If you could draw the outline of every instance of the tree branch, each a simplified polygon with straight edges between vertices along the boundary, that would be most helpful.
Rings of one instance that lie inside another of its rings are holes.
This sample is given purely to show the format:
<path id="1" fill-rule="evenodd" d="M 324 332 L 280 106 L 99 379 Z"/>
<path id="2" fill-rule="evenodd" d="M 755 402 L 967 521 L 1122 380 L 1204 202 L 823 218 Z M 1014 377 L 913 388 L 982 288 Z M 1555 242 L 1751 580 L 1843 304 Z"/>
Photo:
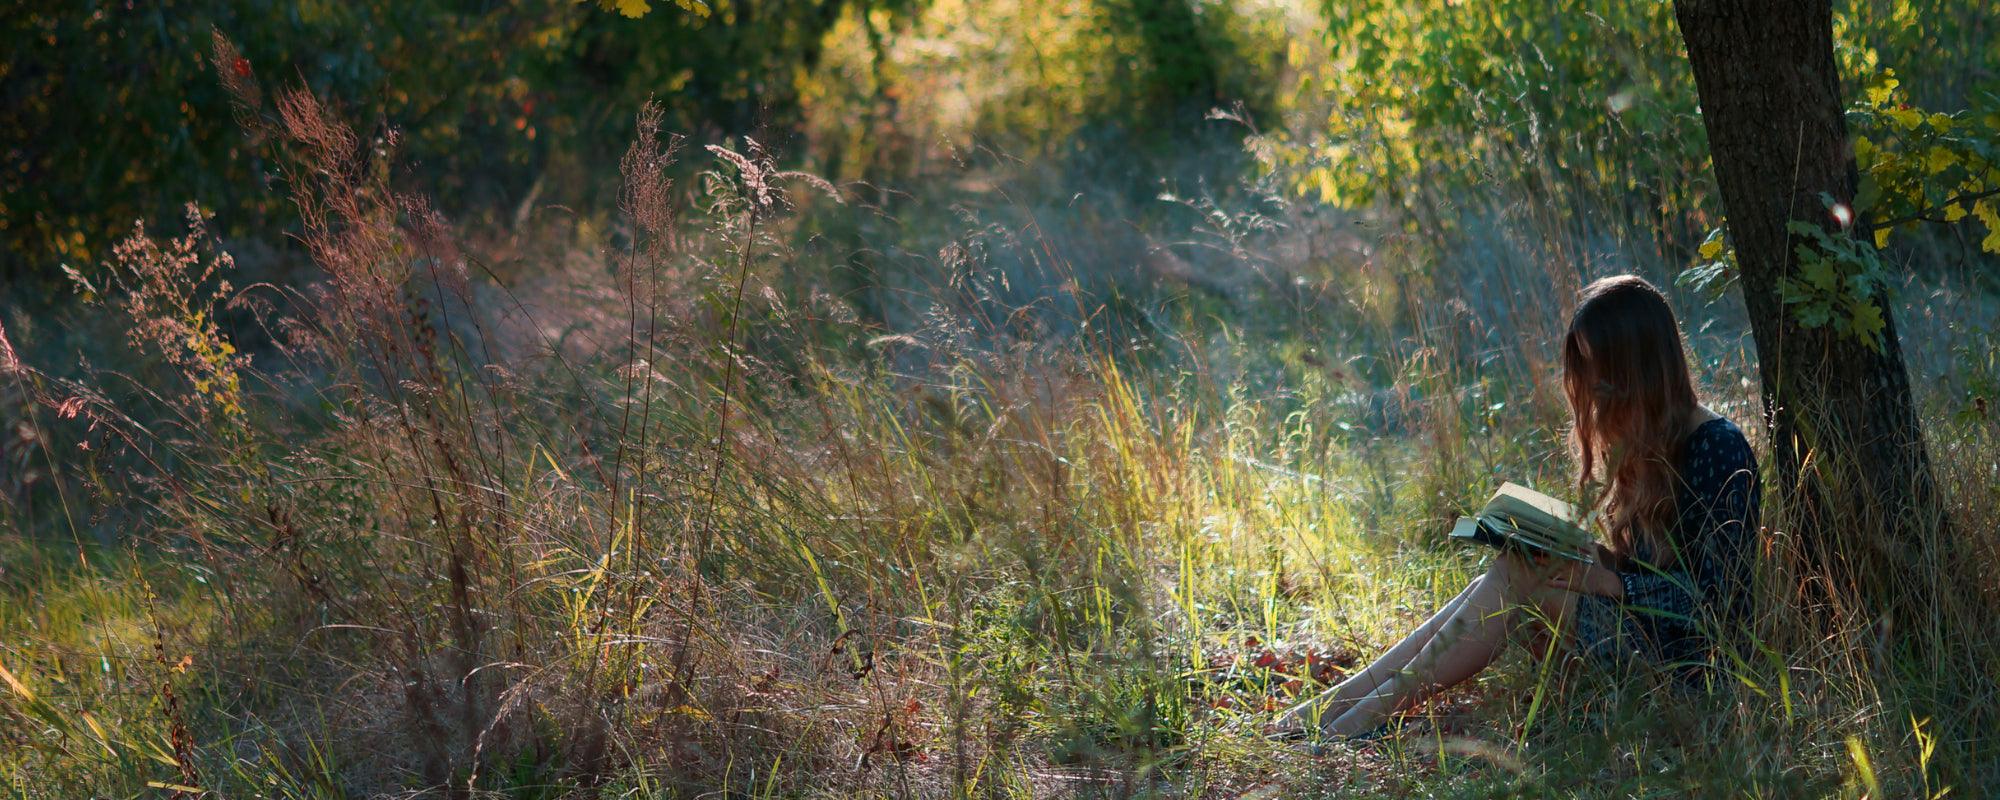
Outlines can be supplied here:
<path id="1" fill-rule="evenodd" d="M 1869 225 L 1869 232 L 1913 222 L 1922 221 L 1945 223 L 1950 221 L 1931 213 L 1920 213 L 1896 219 Z M 1937 206 L 1934 211 L 1959 203 L 1972 203 L 2000 194 L 2000 186 L 1985 191 L 1968 193 L 1954 197 Z"/>

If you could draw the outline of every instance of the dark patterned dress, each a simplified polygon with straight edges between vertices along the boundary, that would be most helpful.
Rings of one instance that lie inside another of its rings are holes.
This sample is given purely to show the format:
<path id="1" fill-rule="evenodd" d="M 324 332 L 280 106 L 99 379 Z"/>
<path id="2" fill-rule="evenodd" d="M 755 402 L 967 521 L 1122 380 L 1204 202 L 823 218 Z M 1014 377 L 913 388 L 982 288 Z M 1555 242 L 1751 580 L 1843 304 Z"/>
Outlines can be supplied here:
<path id="1" fill-rule="evenodd" d="M 1728 633 L 1749 619 L 1751 608 L 1748 590 L 1750 560 L 1758 527 L 1760 488 L 1755 457 L 1740 428 L 1725 418 L 1705 421 L 1683 441 L 1677 473 L 1676 512 L 1666 540 L 1678 550 L 1678 558 L 1640 546 L 1619 572 L 1626 593 L 1623 601 L 1591 594 L 1578 595 L 1575 632 L 1578 648 L 1600 665 L 1617 666 L 1639 661 L 1673 669 L 1685 677 L 1697 673 L 1694 666 L 1708 663 L 1716 633 Z"/>

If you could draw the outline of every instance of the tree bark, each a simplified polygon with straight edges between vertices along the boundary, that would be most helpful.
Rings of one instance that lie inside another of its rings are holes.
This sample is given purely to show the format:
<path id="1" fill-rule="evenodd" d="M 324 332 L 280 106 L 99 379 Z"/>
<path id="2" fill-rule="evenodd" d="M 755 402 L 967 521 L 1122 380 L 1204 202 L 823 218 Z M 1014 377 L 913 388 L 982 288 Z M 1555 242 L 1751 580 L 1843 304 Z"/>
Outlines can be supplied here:
<path id="1" fill-rule="evenodd" d="M 1836 232 L 1840 225 L 1822 200 L 1822 192 L 1844 205 L 1851 204 L 1857 182 L 1833 49 L 1831 0 L 1675 0 L 1675 11 L 1696 81 L 1700 106 L 1758 354 L 1764 406 L 1782 511 L 1774 522 L 1792 527 L 1811 566 L 1831 579 L 1838 595 L 1864 601 L 1870 613 L 1907 618 L 1928 600 L 1908 590 L 1917 557 L 1945 541 L 1942 508 L 1918 422 L 1893 317 L 1883 298 L 1875 298 L 1886 323 L 1880 349 L 1825 326 L 1805 328 L 1779 297 L 1778 281 L 1797 272 L 1795 249 L 1802 241 L 1788 232 L 1787 222 L 1800 219 Z"/>

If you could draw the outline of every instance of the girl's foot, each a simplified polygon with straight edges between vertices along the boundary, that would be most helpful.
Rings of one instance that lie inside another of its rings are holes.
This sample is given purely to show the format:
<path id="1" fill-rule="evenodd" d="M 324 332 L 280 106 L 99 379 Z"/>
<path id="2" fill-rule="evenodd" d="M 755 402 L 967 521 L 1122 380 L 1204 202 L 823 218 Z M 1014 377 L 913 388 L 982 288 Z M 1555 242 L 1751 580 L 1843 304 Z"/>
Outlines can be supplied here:
<path id="1" fill-rule="evenodd" d="M 1310 723 L 1316 719 L 1320 728 L 1331 722 L 1337 717 L 1322 710 L 1315 714 L 1314 706 L 1318 698 L 1295 705 L 1283 713 L 1273 722 L 1266 726 L 1266 735 L 1272 738 L 1294 739 L 1303 738 L 1312 726 Z"/>
<path id="2" fill-rule="evenodd" d="M 1323 731 L 1300 730 L 1288 736 L 1272 736 L 1274 740 L 1286 741 L 1297 746 L 1309 755 L 1317 757 L 1326 755 L 1331 747 L 1340 743 L 1362 746 L 1393 736 L 1395 730 L 1391 723 L 1384 723 L 1376 728 L 1357 734 L 1344 736 Z"/>
<path id="3" fill-rule="evenodd" d="M 1311 732 L 1308 726 L 1304 724 L 1303 716 L 1293 712 L 1288 712 L 1272 722 L 1265 725 L 1263 731 L 1266 738 L 1276 741 L 1296 741 L 1308 738 Z"/>
<path id="4" fill-rule="evenodd" d="M 1371 728 L 1353 734 L 1342 734 L 1328 730 L 1326 726 L 1312 727 L 1305 725 L 1299 718 L 1287 716 L 1265 726 L 1265 737 L 1273 741 L 1306 742 L 1331 742 L 1335 741 L 1368 742 L 1386 737 L 1396 728 L 1400 727 L 1395 720 L 1386 720 Z"/>

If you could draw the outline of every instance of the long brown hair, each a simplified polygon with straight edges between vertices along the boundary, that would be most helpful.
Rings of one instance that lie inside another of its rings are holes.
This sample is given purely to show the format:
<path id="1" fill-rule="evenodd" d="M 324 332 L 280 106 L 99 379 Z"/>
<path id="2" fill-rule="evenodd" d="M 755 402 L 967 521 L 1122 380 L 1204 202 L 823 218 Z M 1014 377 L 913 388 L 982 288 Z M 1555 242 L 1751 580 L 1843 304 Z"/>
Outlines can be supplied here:
<path id="1" fill-rule="evenodd" d="M 1684 427 L 1698 406 L 1677 322 L 1661 291 L 1643 279 L 1629 274 L 1600 279 L 1585 287 L 1562 344 L 1563 387 L 1574 418 L 1570 439 L 1578 460 L 1577 484 L 1586 497 L 1601 468 L 1607 489 L 1602 496 L 1610 548 L 1621 557 L 1631 556 L 1637 543 L 1645 542 L 1655 559 L 1671 560 L 1673 551 L 1663 534 L 1674 511 L 1676 462 Z"/>

